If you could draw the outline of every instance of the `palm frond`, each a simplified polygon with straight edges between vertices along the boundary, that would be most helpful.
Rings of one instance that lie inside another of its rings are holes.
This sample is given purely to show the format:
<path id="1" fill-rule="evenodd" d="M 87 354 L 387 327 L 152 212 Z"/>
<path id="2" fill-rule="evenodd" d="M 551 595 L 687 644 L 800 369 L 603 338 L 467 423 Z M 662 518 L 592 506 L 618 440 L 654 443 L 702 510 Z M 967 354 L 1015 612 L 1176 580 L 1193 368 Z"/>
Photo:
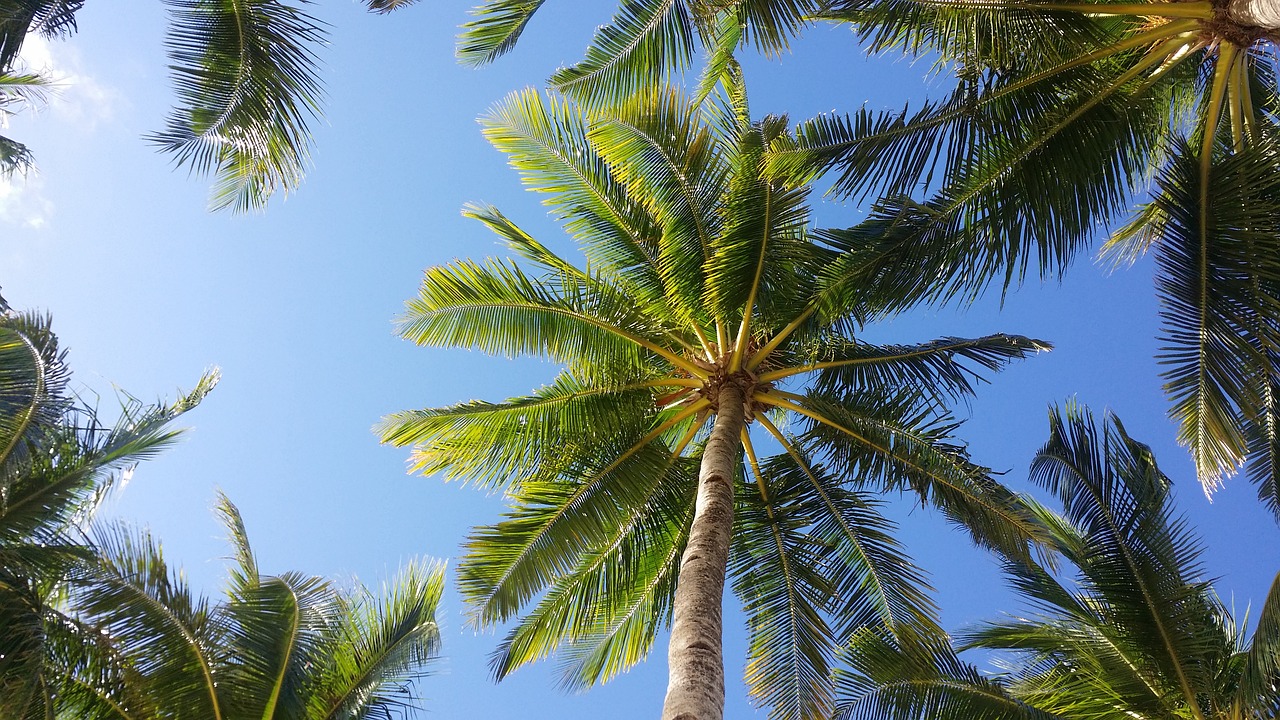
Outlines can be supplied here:
<path id="1" fill-rule="evenodd" d="M 784 402 L 777 405 L 805 417 L 806 429 L 800 436 L 806 446 L 822 447 L 831 468 L 860 486 L 913 490 L 925 504 L 937 507 L 981 545 L 999 549 L 1010 556 L 1024 556 L 1041 533 L 1016 500 L 1015 496 L 991 477 L 988 469 L 973 463 L 964 448 L 950 441 L 956 424 L 927 403 L 923 403 L 921 394 L 909 390 L 890 395 L 861 394 L 849 396 L 812 392 L 800 402 Z"/>
<path id="2" fill-rule="evenodd" d="M 76 14 L 83 5 L 83 0 L 10 0 L 0 11 L 0 69 L 6 69 L 12 66 L 27 35 L 33 32 L 49 37 L 73 34 L 76 30 Z"/>
<path id="3" fill-rule="evenodd" d="M 1241 671 L 1239 685 L 1233 699 L 1233 711 L 1244 717 L 1261 717 L 1280 709 L 1280 696 L 1275 689 L 1280 678 L 1280 574 L 1274 581 L 1262 606 Z"/>
<path id="4" fill-rule="evenodd" d="M 646 657 L 661 626 L 669 623 L 674 586 L 693 511 L 696 464 L 689 458 L 674 460 L 660 483 L 650 486 L 644 500 L 611 529 L 610 535 L 582 552 L 572 573 L 560 577 L 531 611 L 512 630 L 491 656 L 491 667 L 499 680 L 521 665 L 554 653 L 559 657 L 561 683 L 565 688 L 582 689 L 608 680 Z"/>
<path id="5" fill-rule="evenodd" d="M 624 435 L 643 436 L 656 409 L 654 402 L 655 389 L 642 382 L 593 386 L 570 372 L 564 372 L 552 384 L 527 397 L 514 399 L 502 404 L 473 401 L 449 407 L 397 413 L 385 418 L 377 429 L 384 443 L 414 447 L 411 470 L 424 474 L 444 472 L 446 477 L 466 479 L 493 487 L 516 487 L 529 480 L 554 478 L 567 469 L 563 449 L 584 447 Z"/>
<path id="6" fill-rule="evenodd" d="M 1155 244 L 1159 271 L 1157 283 L 1163 324 L 1161 360 L 1166 392 L 1173 404 L 1171 414 L 1180 426 L 1179 441 L 1191 448 L 1201 481 L 1209 491 L 1246 462 L 1263 498 L 1275 498 L 1280 468 L 1273 460 L 1275 412 L 1271 374 L 1280 331 L 1273 319 L 1280 308 L 1280 266 L 1274 261 L 1280 229 L 1274 214 L 1280 206 L 1280 184 L 1275 180 L 1276 150 L 1269 141 L 1261 141 L 1212 165 L 1208 206 L 1202 205 L 1199 162 L 1186 143 L 1178 142 L 1174 161 L 1159 178 L 1156 193 L 1141 217 L 1116 243 L 1135 237 L 1144 245 Z M 1276 512 L 1280 507 L 1273 499 L 1267 503 Z"/>
<path id="7" fill-rule="evenodd" d="M 840 671 L 837 676 L 841 699 L 838 719 L 843 720 L 883 719 L 898 720 L 924 717 L 952 720 L 971 718 L 982 720 L 1059 720 L 1056 716 L 1039 710 L 1013 697 L 997 678 L 990 678 L 960 658 L 947 645 L 912 639 L 900 639 L 869 629 L 860 633 L 851 644 L 846 655 L 850 665 L 850 671 Z"/>
<path id="8" fill-rule="evenodd" d="M 400 333 L 419 345 L 441 345 L 476 348 L 491 354 L 542 356 L 561 362 L 589 361 L 600 364 L 637 366 L 641 356 L 652 353 L 684 369 L 696 372 L 696 367 L 662 348 L 662 337 L 669 329 L 640 314 L 636 306 L 618 293 L 600 293 L 597 286 L 563 276 L 557 285 L 540 284 L 513 265 L 493 260 L 483 264 L 463 260 L 427 270 L 417 298 L 406 303 L 406 312 L 400 319 Z"/>
<path id="9" fill-rule="evenodd" d="M 308 716 L 319 720 L 379 717 L 406 706 L 406 684 L 423 676 L 440 653 L 441 638 L 435 611 L 444 590 L 444 564 L 416 559 L 405 565 L 377 597 L 367 593 L 343 600 L 334 642 L 328 646 L 308 708 Z"/>
<path id="10" fill-rule="evenodd" d="M 99 551 L 99 562 L 73 596 L 75 605 L 85 619 L 116 637 L 118 650 L 153 689 L 148 694 L 162 699 L 167 711 L 217 719 L 222 718 L 220 697 L 215 677 L 220 639 L 226 631 L 221 617 L 212 612 L 205 601 L 194 596 L 179 574 L 170 571 L 155 541 L 146 532 L 134 532 L 120 526 L 95 528 L 94 539 Z"/>
<path id="11" fill-rule="evenodd" d="M 325 43 L 325 32 L 319 22 L 298 8 L 279 0 L 166 0 L 172 20 L 166 43 L 180 105 L 168 117 L 165 129 L 148 137 L 161 150 L 173 154 L 176 165 L 216 177 L 210 205 L 215 209 L 229 208 L 241 212 L 263 208 L 269 196 L 278 190 L 288 192 L 298 187 L 309 158 L 311 138 L 307 123 L 317 115 L 322 91 L 317 75 L 315 48 Z"/>
<path id="12" fill-rule="evenodd" d="M 615 104 L 663 81 L 666 77 L 678 73 L 687 66 L 695 50 L 696 38 L 695 19 L 688 0 L 622 0 L 618 11 L 610 24 L 600 29 L 588 48 L 586 57 L 576 65 L 557 71 L 549 80 L 550 84 L 584 106 L 593 107 Z"/>
<path id="13" fill-rule="evenodd" d="M 859 391 L 878 393 L 896 387 L 911 387 L 942 402 L 964 399 L 974 394 L 976 382 L 986 382 L 980 371 L 999 371 L 1011 362 L 1051 348 L 1049 343 L 1020 336 L 998 334 L 973 339 L 948 337 L 920 344 L 883 346 L 835 338 L 795 348 L 787 368 L 761 373 L 761 381 L 771 382 L 805 372 L 817 372 L 814 387 L 821 392 L 832 392 L 838 388 L 855 388 Z"/>
<path id="14" fill-rule="evenodd" d="M 366 5 L 370 11 L 380 14 L 387 14 L 416 3 L 419 0 L 365 0 Z"/>
<path id="15" fill-rule="evenodd" d="M 522 483 L 505 520 L 497 525 L 479 528 L 467 542 L 468 553 L 459 568 L 458 585 L 473 607 L 474 621 L 483 626 L 509 617 L 538 592 L 561 577 L 573 573 L 586 554 L 610 543 L 614 533 L 639 521 L 653 499 L 668 484 L 687 477 L 686 464 L 661 442 L 635 443 L 633 439 L 611 440 L 602 437 L 594 459 L 580 458 L 564 480 Z"/>
<path id="16" fill-rule="evenodd" d="M 1150 448 L 1130 438 L 1116 418 L 1108 417 L 1101 431 L 1088 411 L 1069 406 L 1064 414 L 1056 409 L 1050 414 L 1051 437 L 1032 464 L 1031 479 L 1060 498 L 1069 520 L 1079 528 L 1086 542 L 1067 556 L 1080 570 L 1089 590 L 1106 602 L 1109 622 L 1123 628 L 1129 639 L 1143 643 L 1144 660 L 1154 665 L 1187 705 L 1198 703 L 1197 696 L 1213 684 L 1203 661 L 1206 636 L 1212 643 L 1215 633 L 1204 631 L 1207 617 L 1203 585 L 1197 581 L 1201 548 L 1182 521 L 1172 516 L 1168 500 L 1169 479 L 1156 467 Z"/>
<path id="17" fill-rule="evenodd" d="M 719 209 L 729 172 L 717 139 L 700 123 L 696 108 L 673 89 L 661 88 L 650 91 L 595 124 L 587 136 L 631 197 L 643 203 L 661 230 L 658 248 L 658 269 L 669 294 L 688 306 L 698 308 L 704 285 L 702 266 L 711 256 L 714 240 L 721 230 Z"/>
<path id="18" fill-rule="evenodd" d="M 463 24 L 459 35 L 456 53 L 462 63 L 474 66 L 487 64 L 513 49 L 529 21 L 546 0 L 488 0 L 484 4 L 476 7 L 471 12 L 474 19 Z"/>

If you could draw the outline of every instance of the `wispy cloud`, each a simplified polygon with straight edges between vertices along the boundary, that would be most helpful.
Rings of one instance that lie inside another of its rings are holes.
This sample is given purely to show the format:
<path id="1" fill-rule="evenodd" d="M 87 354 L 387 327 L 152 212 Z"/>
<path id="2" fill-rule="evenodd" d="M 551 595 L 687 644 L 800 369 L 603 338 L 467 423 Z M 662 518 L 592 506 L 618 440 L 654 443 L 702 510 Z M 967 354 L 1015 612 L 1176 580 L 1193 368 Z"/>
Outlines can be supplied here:
<path id="1" fill-rule="evenodd" d="M 74 46 L 63 42 L 54 47 L 47 39 L 37 36 L 27 36 L 19 57 L 19 65 L 22 69 L 40 74 L 54 83 L 47 109 L 57 122 L 69 124 L 81 130 L 91 131 L 98 123 L 112 118 L 120 100 L 119 94 L 84 71 L 79 52 Z"/>
<path id="2" fill-rule="evenodd" d="M 25 107 L 22 127 L 29 127 L 37 123 L 52 130 L 51 135 L 67 133 L 92 133 L 99 123 L 111 120 L 120 104 L 120 94 L 84 71 L 80 55 L 74 46 L 61 42 L 55 46 L 43 37 L 31 34 L 26 39 L 14 69 L 41 75 L 54 83 L 43 107 Z M 37 171 L 24 176 L 0 177 L 0 223 L 38 230 L 48 224 L 55 210 L 54 204 L 46 195 Z M 20 142 L 27 141 L 20 131 L 10 137 Z M 36 162 L 40 159 L 37 151 Z"/>

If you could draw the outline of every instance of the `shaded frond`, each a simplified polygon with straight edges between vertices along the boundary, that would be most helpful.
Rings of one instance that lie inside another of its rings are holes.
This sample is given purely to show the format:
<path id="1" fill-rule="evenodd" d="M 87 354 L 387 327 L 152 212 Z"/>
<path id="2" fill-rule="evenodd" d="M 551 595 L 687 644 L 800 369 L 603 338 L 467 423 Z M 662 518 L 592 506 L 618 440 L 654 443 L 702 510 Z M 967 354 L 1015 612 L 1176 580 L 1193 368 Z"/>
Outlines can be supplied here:
<path id="1" fill-rule="evenodd" d="M 170 113 L 164 130 L 148 137 L 158 148 L 173 155 L 176 165 L 216 177 L 210 205 L 215 209 L 252 210 L 263 208 L 269 196 L 278 190 L 288 192 L 298 187 L 309 158 L 311 138 L 307 123 L 317 115 L 322 91 L 317 75 L 315 48 L 325 43 L 325 33 L 320 23 L 297 7 L 278 0 L 167 0 L 172 20 L 166 43 L 172 64 L 171 71 L 180 105 Z"/>

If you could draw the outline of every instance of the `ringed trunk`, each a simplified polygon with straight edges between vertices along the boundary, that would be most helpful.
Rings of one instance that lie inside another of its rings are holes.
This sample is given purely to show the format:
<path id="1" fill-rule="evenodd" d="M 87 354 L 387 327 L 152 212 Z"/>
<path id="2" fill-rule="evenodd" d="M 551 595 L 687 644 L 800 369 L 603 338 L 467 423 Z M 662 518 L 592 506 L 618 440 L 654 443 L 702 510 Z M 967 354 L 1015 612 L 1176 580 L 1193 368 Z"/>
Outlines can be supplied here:
<path id="1" fill-rule="evenodd" d="M 740 434 L 744 426 L 743 389 L 729 381 L 719 388 L 717 414 L 701 463 L 697 501 L 687 546 L 682 556 L 673 609 L 674 617 L 668 652 L 669 683 L 662 716 L 663 720 L 722 720 L 725 693 L 722 645 L 722 604 L 733 519 L 734 479 L 741 456 Z"/>
<path id="2" fill-rule="evenodd" d="M 1231 19 L 1245 25 L 1260 27 L 1273 32 L 1280 30 L 1280 0 L 1231 0 L 1228 4 L 1227 13 Z"/>

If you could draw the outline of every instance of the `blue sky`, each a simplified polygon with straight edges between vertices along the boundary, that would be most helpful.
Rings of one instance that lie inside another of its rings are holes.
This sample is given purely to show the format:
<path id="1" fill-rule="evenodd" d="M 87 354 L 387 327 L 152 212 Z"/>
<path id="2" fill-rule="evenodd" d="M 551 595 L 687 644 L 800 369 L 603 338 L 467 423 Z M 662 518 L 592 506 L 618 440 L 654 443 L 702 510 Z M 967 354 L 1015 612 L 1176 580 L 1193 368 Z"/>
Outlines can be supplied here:
<path id="1" fill-rule="evenodd" d="M 392 322 L 427 267 L 457 258 L 503 254 L 493 235 L 457 213 L 464 201 L 490 201 L 549 245 L 570 253 L 568 242 L 480 134 L 475 118 L 507 92 L 542 82 L 556 67 L 578 60 L 594 27 L 606 21 L 613 3 L 562 0 L 546 3 L 516 53 L 483 70 L 462 69 L 453 60 L 453 36 L 470 3 L 436 1 L 378 18 L 352 0 L 317 4 L 313 12 L 332 24 L 331 45 L 322 52 L 329 95 L 325 120 L 316 123 L 315 166 L 299 192 L 260 215 L 238 217 L 205 213 L 206 186 L 149 149 L 140 136 L 160 127 L 170 101 L 162 45 L 165 19 L 160 1 L 86 5 L 74 40 L 31 44 L 28 55 L 66 78 L 58 95 L 42 112 L 15 117 L 7 133 L 34 149 L 40 172 L 25 182 L 0 185 L 0 287 L 13 306 L 52 312 L 81 391 L 111 404 L 114 385 L 145 399 L 172 396 L 212 364 L 222 367 L 224 383 L 185 421 L 194 428 L 183 444 L 141 467 L 109 512 L 150 527 L 196 586 L 215 593 L 224 575 L 222 533 L 209 510 L 219 487 L 240 507 L 264 570 L 295 570 L 376 584 L 410 556 L 453 557 L 469 526 L 496 520 L 502 500 L 459 485 L 404 474 L 404 450 L 380 447 L 368 428 L 388 411 L 521 394 L 551 379 L 555 368 L 466 352 L 417 348 L 393 336 Z M 981 389 L 962 432 L 976 460 L 1002 471 L 1012 487 L 1026 490 L 1026 466 L 1047 435 L 1046 408 L 1074 396 L 1096 409 L 1114 408 L 1134 436 L 1150 444 L 1178 488 L 1178 500 L 1207 541 L 1206 565 L 1221 594 L 1239 608 L 1260 602 L 1275 572 L 1279 533 L 1242 477 L 1206 501 L 1167 415 L 1154 360 L 1158 323 L 1149 262 L 1114 272 L 1083 256 L 1062 282 L 1033 282 L 1001 303 L 994 294 L 968 310 L 917 313 L 868 330 L 871 339 L 918 343 L 942 335 L 1018 333 L 1053 341 L 1057 349 L 1014 366 Z M 556 690 L 554 661 L 522 670 L 496 687 L 488 679 L 484 660 L 499 638 L 466 628 L 459 599 L 450 591 L 443 606 L 444 658 L 420 689 L 432 718 L 648 718 L 655 715 L 665 687 L 665 643 L 635 671 L 582 696 Z M 819 112 L 917 103 L 930 89 L 927 63 L 863 56 L 845 30 L 818 27 L 778 61 L 746 60 L 754 113 L 787 112 L 796 120 Z M 895 504 L 908 548 L 932 576 L 949 629 L 1014 609 L 991 561 L 906 496 Z M 728 614 L 729 717 L 752 716 L 740 680 L 745 650 L 740 615 Z M 827 203 L 816 211 L 821 225 L 852 224 L 859 212 L 853 204 Z"/>

